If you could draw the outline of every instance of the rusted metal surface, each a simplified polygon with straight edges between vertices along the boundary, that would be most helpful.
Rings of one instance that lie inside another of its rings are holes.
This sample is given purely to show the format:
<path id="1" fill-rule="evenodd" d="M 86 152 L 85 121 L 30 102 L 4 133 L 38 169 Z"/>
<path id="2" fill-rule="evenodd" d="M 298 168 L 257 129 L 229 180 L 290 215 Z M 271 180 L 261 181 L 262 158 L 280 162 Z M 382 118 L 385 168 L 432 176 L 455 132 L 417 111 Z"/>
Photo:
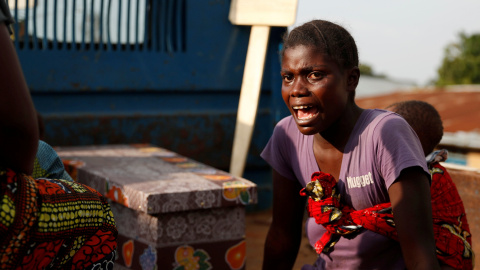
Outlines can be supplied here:
<path id="1" fill-rule="evenodd" d="M 408 100 L 421 100 L 430 103 L 438 110 L 443 122 L 445 132 L 470 131 L 480 131 L 480 86 L 472 86 L 470 87 L 464 87 L 445 89 L 420 89 L 408 92 L 398 92 L 390 94 L 365 98 L 360 98 L 356 100 L 357 104 L 363 108 L 384 108 L 396 102 Z"/>
<path id="2" fill-rule="evenodd" d="M 45 125 L 45 141 L 52 145 L 59 146 L 150 143 L 151 143 L 218 168 L 228 168 L 235 124 L 235 113 L 218 113 L 214 114 L 198 113 L 199 114 L 152 115 L 120 115 L 106 116 L 92 115 L 70 116 L 52 116 L 43 117 Z M 253 166 L 262 166 L 263 162 L 259 155 L 269 138 L 271 129 L 261 127 L 271 125 L 269 115 L 265 111 L 257 117 L 258 123 L 251 146 L 249 154 L 249 163 Z"/>

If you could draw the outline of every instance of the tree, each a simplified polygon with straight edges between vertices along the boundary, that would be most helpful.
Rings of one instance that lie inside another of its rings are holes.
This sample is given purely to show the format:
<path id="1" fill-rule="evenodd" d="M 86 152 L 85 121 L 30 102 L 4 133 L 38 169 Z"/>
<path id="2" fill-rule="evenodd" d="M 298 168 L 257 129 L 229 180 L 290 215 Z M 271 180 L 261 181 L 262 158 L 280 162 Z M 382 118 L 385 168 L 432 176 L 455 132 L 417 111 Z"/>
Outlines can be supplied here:
<path id="1" fill-rule="evenodd" d="M 360 64 L 359 66 L 360 74 L 363 75 L 373 76 L 373 70 L 371 66 L 367 64 Z"/>
<path id="2" fill-rule="evenodd" d="M 386 75 L 382 74 L 377 74 L 370 65 L 363 63 L 362 62 L 359 66 L 360 73 L 361 75 L 365 75 L 380 78 L 386 78 Z"/>
<path id="3" fill-rule="evenodd" d="M 460 33 L 459 36 L 460 41 L 458 42 L 449 44 L 445 49 L 445 55 L 441 66 L 438 70 L 438 80 L 436 81 L 436 85 L 440 86 L 456 84 L 480 84 L 480 34 L 473 34 L 469 37 L 464 33 Z"/>

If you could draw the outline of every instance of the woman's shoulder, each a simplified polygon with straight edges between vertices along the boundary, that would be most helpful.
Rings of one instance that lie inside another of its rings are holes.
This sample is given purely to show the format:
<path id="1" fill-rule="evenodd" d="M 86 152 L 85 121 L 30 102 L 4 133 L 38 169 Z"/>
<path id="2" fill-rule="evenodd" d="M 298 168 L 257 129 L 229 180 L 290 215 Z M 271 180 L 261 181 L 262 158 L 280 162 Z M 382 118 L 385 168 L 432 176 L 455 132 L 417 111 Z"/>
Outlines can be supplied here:
<path id="1" fill-rule="evenodd" d="M 366 124 L 367 125 L 374 127 L 380 127 L 392 125 L 396 125 L 400 123 L 401 125 L 405 124 L 409 124 L 399 115 L 393 112 L 387 110 L 379 109 L 367 109 L 362 115 L 362 122 Z"/>
<path id="2" fill-rule="evenodd" d="M 296 126 L 296 124 L 292 116 L 291 115 L 283 118 L 279 121 L 277 123 L 275 126 L 274 131 L 278 132 L 280 130 L 288 131 L 289 134 L 292 130 L 298 129 Z"/>
<path id="3" fill-rule="evenodd" d="M 278 137 L 279 136 L 292 138 L 293 137 L 299 137 L 304 136 L 299 130 L 293 117 L 291 115 L 285 117 L 278 122 L 275 127 L 273 132 L 274 136 Z"/>
<path id="4" fill-rule="evenodd" d="M 287 127 L 288 127 L 295 124 L 295 122 L 292 115 L 288 115 L 290 116 L 287 116 L 281 119 L 276 125 L 276 126 Z"/>
<path id="5" fill-rule="evenodd" d="M 400 117 L 399 115 L 393 112 L 383 109 L 366 109 L 362 115 L 363 117 L 368 119 L 371 120 L 375 119 L 379 120 L 384 118 L 387 117 Z"/>
<path id="6" fill-rule="evenodd" d="M 376 141 L 380 137 L 387 138 L 393 136 L 401 135 L 405 132 L 403 131 L 411 129 L 406 121 L 399 115 L 393 112 L 385 110 L 379 109 L 369 109 L 364 111 L 359 119 L 355 128 L 354 133 L 359 136 L 363 136 L 367 137 L 371 140 Z"/>

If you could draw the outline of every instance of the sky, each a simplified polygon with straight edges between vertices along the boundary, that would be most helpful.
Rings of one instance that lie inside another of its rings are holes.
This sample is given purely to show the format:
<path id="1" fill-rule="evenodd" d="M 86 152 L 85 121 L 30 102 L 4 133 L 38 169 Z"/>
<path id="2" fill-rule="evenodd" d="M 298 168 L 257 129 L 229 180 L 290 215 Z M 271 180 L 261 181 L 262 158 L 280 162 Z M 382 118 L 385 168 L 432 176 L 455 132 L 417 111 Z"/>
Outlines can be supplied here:
<path id="1" fill-rule="evenodd" d="M 437 70 L 441 65 L 445 47 L 449 44 L 459 40 L 458 35 L 461 31 L 467 34 L 480 33 L 480 0 L 422 0 L 418 1 L 410 0 L 395 1 L 375 0 L 338 0 L 334 1 L 316 0 L 298 0 L 297 13 L 295 27 L 313 19 L 324 19 L 340 24 L 350 32 L 356 41 L 359 52 L 360 63 L 364 63 L 370 65 L 376 73 L 386 74 L 390 79 L 412 82 L 419 86 L 423 86 L 437 77 Z"/>

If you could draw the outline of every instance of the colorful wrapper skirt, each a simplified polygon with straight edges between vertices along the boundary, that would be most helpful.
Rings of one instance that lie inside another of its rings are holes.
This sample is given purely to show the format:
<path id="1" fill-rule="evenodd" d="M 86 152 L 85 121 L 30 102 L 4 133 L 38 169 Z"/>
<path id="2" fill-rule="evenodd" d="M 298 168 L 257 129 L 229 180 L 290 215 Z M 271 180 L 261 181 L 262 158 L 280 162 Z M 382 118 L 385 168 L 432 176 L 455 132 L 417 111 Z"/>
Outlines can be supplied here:
<path id="1" fill-rule="evenodd" d="M 16 173 L 9 169 L 0 168 L 0 241 L 0 269 L 113 269 L 113 261 L 115 260 L 117 231 L 109 203 L 95 190 L 87 186 L 75 182 L 57 179 L 40 178 L 36 179 L 26 175 Z"/>

